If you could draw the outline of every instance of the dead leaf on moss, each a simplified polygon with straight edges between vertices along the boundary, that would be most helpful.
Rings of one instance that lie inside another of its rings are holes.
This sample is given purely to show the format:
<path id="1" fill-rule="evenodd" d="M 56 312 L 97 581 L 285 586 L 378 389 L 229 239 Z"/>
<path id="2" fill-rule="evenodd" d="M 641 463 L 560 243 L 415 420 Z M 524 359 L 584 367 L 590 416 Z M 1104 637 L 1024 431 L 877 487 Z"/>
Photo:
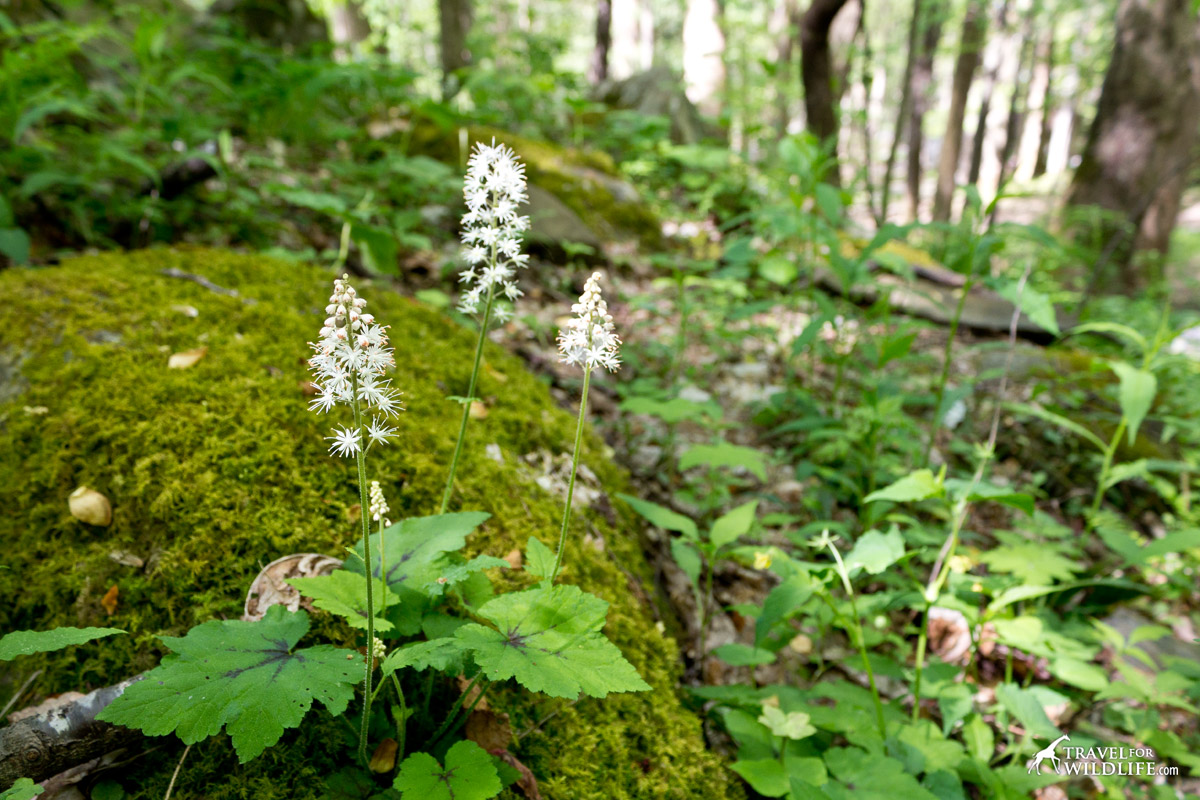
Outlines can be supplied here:
<path id="1" fill-rule="evenodd" d="M 109 558 L 119 564 L 136 568 L 140 568 L 144 566 L 144 560 L 136 555 L 122 550 L 115 550 L 109 553 Z"/>
<path id="2" fill-rule="evenodd" d="M 347 508 L 346 516 L 348 521 L 352 523 L 355 523 L 359 521 L 361 516 L 361 504 L 355 503 Z"/>
<path id="3" fill-rule="evenodd" d="M 194 306 L 181 304 L 171 305 L 171 309 L 190 318 L 197 318 L 200 312 Z"/>
<path id="4" fill-rule="evenodd" d="M 523 557 L 521 551 L 518 549 L 514 549 L 503 557 L 509 564 L 512 569 L 516 570 L 521 568 L 523 564 Z"/>
<path id="5" fill-rule="evenodd" d="M 466 738 L 474 742 L 486 750 L 490 751 L 505 750 L 513 739 L 513 735 L 508 714 L 487 710 L 480 711 L 478 708 L 472 711 L 466 722 L 465 731 Z"/>
<path id="6" fill-rule="evenodd" d="M 206 355 L 208 348 L 206 346 L 190 350 L 177 353 L 171 355 L 168 360 L 168 368 L 173 369 L 181 369 L 190 368 Z"/>
<path id="7" fill-rule="evenodd" d="M 118 605 L 118 600 L 119 590 L 118 585 L 114 584 L 110 588 L 101 599 L 100 603 L 110 617 L 116 612 Z"/>
<path id="8" fill-rule="evenodd" d="M 468 695 L 463 699 L 463 707 L 470 707 L 480 693 L 482 689 L 477 685 L 472 688 Z M 465 691 L 471 682 L 465 676 L 459 675 L 457 680 L 460 691 Z M 487 711 L 489 708 L 487 699 L 485 697 L 480 699 L 474 708 L 478 711 Z"/>
<path id="9" fill-rule="evenodd" d="M 531 770 L 522 763 L 514 756 L 506 750 L 501 751 L 492 751 L 491 754 L 499 758 L 519 772 L 521 776 L 515 784 L 529 800 L 542 800 L 536 779 Z"/>
<path id="10" fill-rule="evenodd" d="M 386 774 L 391 772 L 395 767 L 398 749 L 398 743 L 393 738 L 384 738 L 373 753 L 368 765 L 371 772 L 378 774 Z"/>
<path id="11" fill-rule="evenodd" d="M 470 406 L 470 410 L 469 415 L 471 419 L 485 419 L 488 415 L 487 407 L 480 401 L 473 401 Z"/>
<path id="12" fill-rule="evenodd" d="M 107 497 L 101 493 L 86 486 L 79 486 L 68 498 L 69 512 L 77 519 L 91 525 L 106 527 L 112 523 L 112 512 L 111 505 Z"/>
<path id="13" fill-rule="evenodd" d="M 252 582 L 247 595 L 242 619 L 246 621 L 257 621 L 265 615 L 267 609 L 274 605 L 282 605 L 292 612 L 300 608 L 302 600 L 298 591 L 287 583 L 287 579 L 328 575 L 341 566 L 342 560 L 311 552 L 281 557 L 264 567 Z"/>

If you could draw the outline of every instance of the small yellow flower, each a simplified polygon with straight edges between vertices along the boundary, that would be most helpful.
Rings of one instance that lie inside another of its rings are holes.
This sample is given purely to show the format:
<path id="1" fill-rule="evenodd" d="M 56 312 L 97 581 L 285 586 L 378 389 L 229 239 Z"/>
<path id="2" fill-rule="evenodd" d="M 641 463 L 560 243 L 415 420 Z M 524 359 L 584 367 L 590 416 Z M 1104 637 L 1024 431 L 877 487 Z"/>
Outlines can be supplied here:
<path id="1" fill-rule="evenodd" d="M 950 558 L 948 566 L 954 572 L 961 574 L 969 572 L 973 566 L 972 560 L 967 556 L 959 554 Z"/>
<path id="2" fill-rule="evenodd" d="M 754 569 L 762 570 L 769 569 L 773 562 L 770 552 L 764 551 L 756 551 L 754 558 Z"/>

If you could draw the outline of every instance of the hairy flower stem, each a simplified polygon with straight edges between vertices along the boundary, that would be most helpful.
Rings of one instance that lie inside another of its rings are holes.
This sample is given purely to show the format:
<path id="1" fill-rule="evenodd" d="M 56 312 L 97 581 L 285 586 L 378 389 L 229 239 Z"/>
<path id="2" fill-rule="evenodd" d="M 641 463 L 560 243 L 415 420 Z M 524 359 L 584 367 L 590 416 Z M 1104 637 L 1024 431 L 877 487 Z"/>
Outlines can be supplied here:
<path id="1" fill-rule="evenodd" d="M 374 662 L 374 619 L 373 586 L 374 579 L 371 560 L 368 489 L 364 449 L 359 447 L 356 457 L 360 495 L 360 518 L 362 525 L 364 560 L 366 583 L 367 649 L 364 688 L 364 702 L 360 732 L 359 755 L 365 765 L 369 760 L 367 751 L 369 722 L 372 697 L 372 682 Z M 358 382 L 356 374 L 351 373 L 353 397 L 353 410 L 355 425 L 361 438 L 363 435 L 362 412 L 358 395 Z"/>
<path id="2" fill-rule="evenodd" d="M 580 408 L 575 436 L 571 469 L 559 542 L 556 554 L 554 567 L 550 576 L 550 583 L 553 584 L 560 570 L 571 513 L 574 488 L 575 484 L 585 420 L 590 379 L 592 368 L 587 366 L 584 371 L 584 378 L 581 394 Z"/>
<path id="3" fill-rule="evenodd" d="M 383 515 L 381 513 L 379 523 L 380 553 L 380 576 L 385 590 L 381 598 L 381 616 L 386 618 L 387 607 L 388 572 L 386 558 Z"/>
<path id="4" fill-rule="evenodd" d="M 465 436 L 481 363 L 494 301 L 494 287 L 489 289 L 479 331 L 473 367 L 468 387 L 467 398 L 464 402 L 460 427 L 446 485 L 438 514 L 445 514 L 451 498 L 457 467 L 465 440 Z"/>
<path id="5" fill-rule="evenodd" d="M 867 676 L 874 703 L 879 731 L 881 738 L 887 739 L 886 724 L 882 704 L 871 665 L 867 653 L 864 634 L 854 594 L 846 568 L 838 550 L 830 540 L 828 546 L 832 553 L 838 566 L 838 572 L 850 602 L 858 649 L 860 653 Z"/>

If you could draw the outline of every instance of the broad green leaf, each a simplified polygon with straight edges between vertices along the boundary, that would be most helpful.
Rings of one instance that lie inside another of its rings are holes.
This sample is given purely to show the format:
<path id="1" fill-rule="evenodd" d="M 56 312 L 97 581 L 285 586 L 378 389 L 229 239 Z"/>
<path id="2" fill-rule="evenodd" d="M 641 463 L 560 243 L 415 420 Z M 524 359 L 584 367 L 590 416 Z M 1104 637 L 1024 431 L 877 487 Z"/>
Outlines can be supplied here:
<path id="1" fill-rule="evenodd" d="M 401 765 L 392 787 L 400 792 L 405 800 L 488 800 L 501 792 L 502 784 L 492 760 L 486 751 L 472 740 L 461 740 L 446 752 L 444 768 L 433 756 L 426 753 L 415 753 L 407 757 Z"/>
<path id="2" fill-rule="evenodd" d="M 930 720 L 921 720 L 902 727 L 897 735 L 897 739 L 920 753 L 923 757 L 924 771 L 931 772 L 942 770 L 954 772 L 964 756 L 963 746 L 956 742 L 945 738 L 938 727 Z"/>
<path id="3" fill-rule="evenodd" d="M 718 548 L 730 544 L 750 531 L 754 521 L 758 501 L 756 500 L 740 506 L 717 519 L 713 525 L 709 537 L 712 544 Z"/>
<path id="4" fill-rule="evenodd" d="M 968 751 L 972 757 L 986 763 L 990 761 L 994 753 L 995 741 L 992 729 L 979 714 L 973 714 L 964 725 L 962 735 Z"/>
<path id="5" fill-rule="evenodd" d="M 827 792 L 832 798 L 862 800 L 895 800 L 900 797 L 909 800 L 938 800 L 935 796 L 922 787 L 913 776 L 905 772 L 902 763 L 896 759 L 870 753 L 857 747 L 829 749 L 824 755 L 826 766 L 836 779 L 842 783 L 853 787 L 853 791 Z"/>
<path id="6" fill-rule="evenodd" d="M 799 269 L 793 258 L 781 253 L 774 253 L 763 257 L 758 264 L 758 274 L 766 280 L 779 286 L 785 286 L 791 284 L 799 274 Z"/>
<path id="7" fill-rule="evenodd" d="M 996 687 L 996 699 L 1002 705 L 1033 735 L 1051 741 L 1061 735 L 1057 728 L 1048 717 L 1040 701 L 1033 692 L 1010 683 L 1003 683 Z"/>
<path id="8" fill-rule="evenodd" d="M 555 559 L 555 553 L 537 538 L 532 536 L 527 541 L 524 566 L 526 571 L 537 577 L 549 577 L 553 570 Z"/>
<path id="9" fill-rule="evenodd" d="M 758 794 L 767 797 L 782 797 L 788 795 L 790 788 L 790 784 L 785 766 L 777 759 L 768 759 L 741 760 L 732 764 L 731 769 L 739 774 L 751 787 Z"/>
<path id="10" fill-rule="evenodd" d="M 700 554 L 692 544 L 682 539 L 672 539 L 671 544 L 671 551 L 673 559 L 680 568 L 688 577 L 694 586 L 698 585 L 702 567 L 702 562 Z"/>
<path id="11" fill-rule="evenodd" d="M 1070 581 L 1081 566 L 1063 555 L 1054 544 L 1030 541 L 1021 536 L 997 530 L 994 534 L 1002 543 L 981 553 L 978 559 L 987 565 L 992 572 L 1016 575 L 1027 585 L 1048 585 L 1056 581 Z"/>
<path id="12" fill-rule="evenodd" d="M 0 794 L 0 800 L 31 800 L 44 792 L 44 788 L 35 783 L 30 778 L 19 778 L 9 789 Z"/>
<path id="13" fill-rule="evenodd" d="M 117 634 L 125 634 L 124 630 L 112 628 L 83 628 L 61 627 L 46 631 L 18 631 L 10 633 L 0 638 L 0 661 L 10 661 L 18 656 L 59 650 L 69 646 L 82 644 L 97 639 Z"/>
<path id="14" fill-rule="evenodd" d="M 769 729 L 773 735 L 786 739 L 801 740 L 816 733 L 816 728 L 811 725 L 809 715 L 798 711 L 786 713 L 777 706 L 764 705 L 758 721 Z"/>
<path id="15" fill-rule="evenodd" d="M 694 540 L 699 540 L 699 532 L 695 522 L 686 517 L 660 505 L 624 494 L 617 495 L 627 503 L 639 514 L 653 525 L 666 530 L 679 532 L 689 539 Z"/>
<path id="16" fill-rule="evenodd" d="M 1083 438 L 1099 450 L 1104 452 L 1107 448 L 1106 443 L 1088 429 L 1070 419 L 1041 407 L 1023 403 L 1009 402 L 1004 404 L 1006 408 L 1016 413 L 1029 415 L 1035 417 L 1071 432 Z"/>
<path id="17" fill-rule="evenodd" d="M 328 576 L 288 579 L 287 583 L 297 589 L 301 595 L 312 599 L 315 607 L 344 618 L 354 628 L 366 630 L 368 625 L 366 598 L 367 581 L 364 575 L 339 568 Z M 372 586 L 374 609 L 377 616 L 374 621 L 375 631 L 386 632 L 393 628 L 392 623 L 378 616 L 382 608 L 386 592 L 388 606 L 400 601 L 379 579 L 375 579 Z"/>
<path id="18" fill-rule="evenodd" d="M 1047 296 L 1032 287 L 1026 282 L 1018 294 L 1016 282 L 1004 282 L 993 286 L 995 290 L 1002 297 L 1017 306 L 1032 322 L 1055 336 L 1059 336 L 1061 332 L 1058 325 L 1053 304 Z"/>
<path id="19" fill-rule="evenodd" d="M 762 610 L 756 621 L 755 634 L 755 646 L 761 645 L 774 626 L 791 614 L 799 611 L 802 605 L 812 596 L 814 590 L 808 575 L 798 574 L 784 581 L 772 589 L 763 602 Z"/>
<path id="20" fill-rule="evenodd" d="M 946 489 L 952 497 L 965 499 L 970 502 L 993 501 L 1016 508 L 1032 516 L 1035 510 L 1034 500 L 1030 495 L 1014 491 L 1010 488 L 958 479 L 949 479 L 945 481 Z"/>
<path id="21" fill-rule="evenodd" d="M 455 636 L 471 651 L 486 676 L 493 681 L 515 678 L 525 688 L 558 697 L 575 698 L 580 692 L 602 698 L 613 692 L 642 691 L 650 689 L 617 648 L 601 633 L 609 606 L 606 602 L 573 586 L 560 585 L 504 594 L 478 608 L 478 615 L 495 625 L 496 630 L 473 622 L 458 629 Z"/>
<path id="22" fill-rule="evenodd" d="M 285 729 L 298 726 L 316 698 L 334 715 L 342 714 L 353 697 L 355 685 L 363 679 L 365 664 L 360 653 L 323 644 L 291 653 L 291 649 L 310 628 L 307 614 L 272 606 L 261 621 L 211 621 L 192 628 L 184 637 L 162 637 L 163 644 L 173 652 L 98 715 L 99 720 L 138 729 L 149 735 L 176 733 L 185 744 L 193 744 L 226 729 L 243 764 L 277 742 Z"/>
<path id="23" fill-rule="evenodd" d="M 1155 641 L 1166 637 L 1170 637 L 1174 635 L 1170 628 L 1160 625 L 1149 624 L 1137 627 L 1130 634 L 1128 640 L 1128 646 L 1131 647 L 1145 641 Z"/>
<path id="24" fill-rule="evenodd" d="M 347 206 L 345 200 L 339 196 L 327 193 L 316 192 L 304 189 L 290 187 L 276 183 L 269 183 L 262 186 L 263 190 L 271 193 L 283 200 L 288 204 L 308 209 L 340 218 L 347 212 Z"/>
<path id="25" fill-rule="evenodd" d="M 719 646 L 713 650 L 713 654 L 726 663 L 735 666 L 752 666 L 773 663 L 776 655 L 772 651 L 735 642 Z"/>
<path id="26" fill-rule="evenodd" d="M 766 481 L 766 464 L 764 454 L 760 451 L 753 448 L 722 442 L 715 445 L 695 445 L 683 453 L 679 460 L 679 469 L 685 470 L 698 466 L 743 468 L 755 476 L 761 481 Z"/>
<path id="27" fill-rule="evenodd" d="M 1105 688 L 1110 682 L 1105 670 L 1098 665 L 1071 658 L 1060 657 L 1055 659 L 1050 666 L 1050 673 L 1065 683 L 1089 691 L 1099 691 Z"/>
<path id="28" fill-rule="evenodd" d="M 964 719 L 974 708 L 974 700 L 972 692 L 965 684 L 952 683 L 937 693 L 937 700 L 942 719 L 942 736 L 947 736 L 951 733 L 958 722 Z"/>
<path id="29" fill-rule="evenodd" d="M 630 413 L 655 416 L 669 424 L 674 424 L 685 420 L 698 422 L 719 421 L 723 415 L 719 404 L 713 401 L 703 403 L 683 398 L 674 398 L 665 401 L 643 396 L 636 396 L 627 399 L 621 403 L 620 410 Z"/>
<path id="30" fill-rule="evenodd" d="M 395 650 L 387 656 L 382 665 L 382 670 L 385 675 L 406 667 L 419 671 L 431 668 L 441 672 L 449 671 L 456 666 L 460 668 L 464 661 L 465 645 L 455 637 L 451 636 L 410 644 Z"/>
<path id="31" fill-rule="evenodd" d="M 388 618 L 399 635 L 410 636 L 418 632 L 423 614 L 441 595 L 445 585 L 438 583 L 454 565 L 449 555 L 462 549 L 469 534 L 491 516 L 485 512 L 461 512 L 442 515 L 405 519 L 385 529 L 382 535 L 383 553 L 387 563 L 387 583 L 398 599 L 395 605 L 389 604 Z M 370 537 L 372 552 L 372 572 L 377 577 L 381 577 L 381 535 L 377 533 Z M 344 569 L 363 573 L 362 545 L 360 540 L 355 549 L 358 558 L 348 560 Z"/>
<path id="32" fill-rule="evenodd" d="M 863 501 L 867 503 L 885 500 L 899 503 L 920 501 L 941 494 L 943 490 L 942 484 L 930 469 L 920 469 L 883 488 L 871 493 Z"/>
<path id="33" fill-rule="evenodd" d="M 510 569 L 511 565 L 506 560 L 493 556 L 479 555 L 464 563 L 452 563 L 442 568 L 441 573 L 436 579 L 422 587 L 426 595 L 435 596 L 466 581 L 477 573 L 490 569 Z"/>
<path id="34" fill-rule="evenodd" d="M 844 557 L 847 571 L 852 571 L 857 567 L 861 567 L 871 574 L 879 574 L 904 556 L 904 540 L 898 529 L 894 526 L 885 534 L 873 529 L 868 531 L 858 538 L 850 552 Z"/>
<path id="35" fill-rule="evenodd" d="M 1150 409 L 1157 391 L 1157 380 L 1153 373 L 1146 370 L 1136 368 L 1122 362 L 1111 362 L 1110 366 L 1119 378 L 1119 401 L 1122 413 L 1127 420 L 1128 442 L 1131 446 L 1136 438 L 1137 431 Z"/>
<path id="36" fill-rule="evenodd" d="M 804 757 L 785 755 L 784 760 L 785 768 L 788 774 L 792 793 L 791 797 L 797 799 L 811 797 L 816 797 L 814 788 L 824 785 L 828 780 L 828 773 L 822 760 L 818 757 Z"/>
<path id="37" fill-rule="evenodd" d="M 27 130 L 49 116 L 58 116 L 69 114 L 84 119 L 96 119 L 95 112 L 85 104 L 75 99 L 64 97 L 52 97 L 30 108 L 25 109 L 13 126 L 11 141 L 14 145 Z"/>
<path id="38" fill-rule="evenodd" d="M 29 236 L 23 229 L 9 227 L 0 229 L 0 254 L 7 258 L 17 265 L 24 265 L 29 261 L 31 244 Z"/>
<path id="39" fill-rule="evenodd" d="M 398 244 L 394 233 L 386 228 L 355 222 L 352 226 L 351 237 L 362 253 L 365 266 L 374 273 L 392 275 L 397 274 Z"/>
<path id="40" fill-rule="evenodd" d="M 814 196 L 817 204 L 822 213 L 831 224 L 837 226 L 841 220 L 842 206 L 841 192 L 838 188 L 825 183 L 816 184 Z"/>
<path id="41" fill-rule="evenodd" d="M 1010 619 L 999 619 L 992 621 L 998 640 L 1004 644 L 1028 652 L 1035 650 L 1041 641 L 1044 627 L 1040 618 L 1026 615 Z"/>
<path id="42" fill-rule="evenodd" d="M 1124 339 L 1128 342 L 1134 344 L 1144 353 L 1147 348 L 1147 343 L 1145 337 L 1137 331 L 1130 327 L 1119 323 L 1104 321 L 1098 321 L 1081 324 L 1071 329 L 1068 333 L 1074 335 L 1089 332 L 1111 334 Z"/>

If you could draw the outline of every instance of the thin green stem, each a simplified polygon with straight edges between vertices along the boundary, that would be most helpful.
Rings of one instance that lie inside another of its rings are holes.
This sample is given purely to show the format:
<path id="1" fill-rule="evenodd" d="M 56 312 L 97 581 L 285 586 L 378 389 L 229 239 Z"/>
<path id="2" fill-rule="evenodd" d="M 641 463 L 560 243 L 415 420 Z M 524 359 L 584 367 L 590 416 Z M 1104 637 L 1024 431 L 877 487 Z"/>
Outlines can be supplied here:
<path id="1" fill-rule="evenodd" d="M 573 495 L 584 427 L 591 371 L 592 367 L 586 367 L 584 371 L 584 379 L 581 394 L 580 407 L 574 444 L 571 469 L 558 548 L 556 553 L 555 562 L 549 582 L 553 584 L 561 567 L 566 537 L 570 520 Z"/>
<path id="2" fill-rule="evenodd" d="M 858 649 L 860 653 L 867 676 L 873 699 L 879 731 L 881 738 L 887 738 L 885 717 L 881 700 L 871 665 L 868 656 L 865 644 L 865 638 L 848 572 L 838 551 L 831 540 L 828 544 L 838 566 L 838 572 L 850 602 Z"/>
<path id="3" fill-rule="evenodd" d="M 462 714 L 453 720 L 439 738 L 443 739 L 451 735 L 457 731 L 459 727 L 467 721 L 473 711 L 493 684 L 491 681 L 485 681 L 476 696 L 464 710 Z M 434 745 L 438 744 L 438 740 L 431 740 Z"/>
<path id="4" fill-rule="evenodd" d="M 1100 508 L 1106 489 L 1106 485 L 1121 438 L 1125 433 L 1128 423 L 1128 418 L 1123 414 L 1116 430 L 1105 451 L 1095 493 L 1087 522 L 1089 528 L 1095 524 L 1094 519 Z"/>
<path id="5" fill-rule="evenodd" d="M 954 342 L 965 307 L 966 301 L 975 281 L 973 273 L 966 281 L 963 287 L 952 318 L 943 354 L 943 361 L 935 398 L 934 416 L 924 455 L 923 461 L 928 462 L 936 441 L 941 420 L 939 416 L 945 395 L 945 387 L 949 377 Z"/>
<path id="6" fill-rule="evenodd" d="M 366 581 L 367 646 L 364 686 L 364 702 L 360 732 L 359 755 L 364 764 L 368 762 L 367 750 L 370 712 L 373 696 L 372 691 L 374 638 L 374 626 L 373 575 L 371 556 L 369 518 L 369 508 L 365 454 L 361 446 L 356 453 L 356 457 L 360 496 L 360 517 L 362 526 L 363 552 Z M 363 438 L 362 410 L 358 396 L 358 381 L 356 372 L 351 372 L 354 422 L 361 442 Z"/>
<path id="7" fill-rule="evenodd" d="M 452 722 L 457 715 L 467 697 L 483 674 L 481 669 L 475 675 L 457 699 L 441 725 L 427 741 L 435 744 L 449 728 Z"/>
<path id="8" fill-rule="evenodd" d="M 494 300 L 494 286 L 489 289 L 479 331 L 473 366 L 466 399 L 463 403 L 463 407 L 460 427 L 447 481 L 441 502 L 439 514 L 446 513 L 452 493 L 457 468 L 465 440 L 465 436 L 481 363 Z"/>
<path id="9" fill-rule="evenodd" d="M 397 694 L 400 705 L 400 713 L 401 719 L 397 726 L 397 764 L 404 759 L 405 751 L 406 731 L 408 715 L 407 706 L 405 696 L 398 678 L 394 671 L 391 675 L 392 681 Z"/>
<path id="10" fill-rule="evenodd" d="M 920 616 L 920 627 L 915 658 L 916 664 L 914 683 L 914 700 L 912 710 L 912 718 L 915 723 L 919 718 L 923 668 L 927 645 L 927 632 L 930 603 L 926 601 Z"/>

